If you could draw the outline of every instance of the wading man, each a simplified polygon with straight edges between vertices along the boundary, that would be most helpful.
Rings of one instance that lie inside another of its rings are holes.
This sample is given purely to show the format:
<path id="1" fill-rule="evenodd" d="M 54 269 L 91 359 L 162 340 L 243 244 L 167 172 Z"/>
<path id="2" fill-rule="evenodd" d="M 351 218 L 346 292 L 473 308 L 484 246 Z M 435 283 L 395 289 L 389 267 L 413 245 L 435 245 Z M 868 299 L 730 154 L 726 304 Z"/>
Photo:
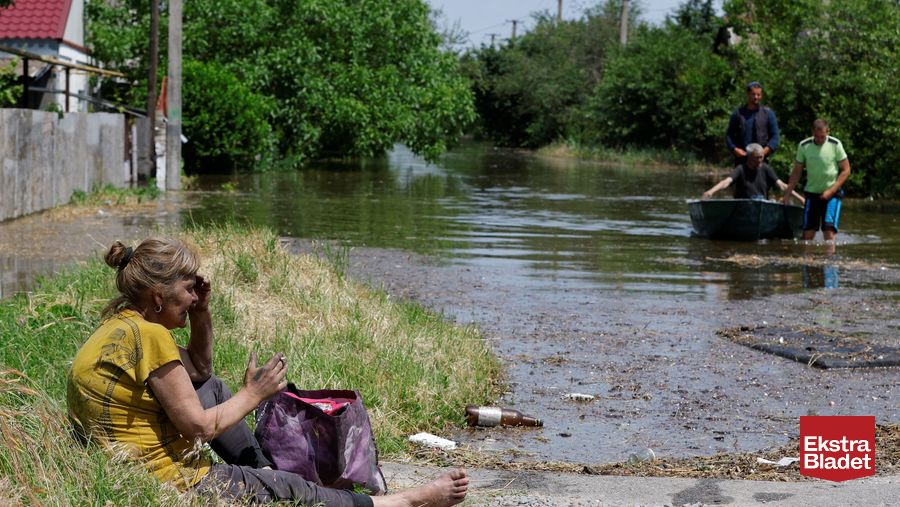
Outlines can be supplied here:
<path id="1" fill-rule="evenodd" d="M 826 120 L 818 119 L 813 123 L 812 131 L 813 136 L 802 141 L 798 146 L 794 168 L 788 182 L 788 192 L 792 192 L 798 183 L 804 168 L 808 174 L 804 193 L 806 198 L 803 223 L 803 240 L 812 240 L 820 228 L 826 241 L 834 240 L 838 229 L 843 192 L 842 187 L 850 175 L 850 163 L 841 142 L 836 138 L 829 136 L 829 128 Z M 788 203 L 789 197 L 786 193 L 783 202 Z"/>
<path id="2" fill-rule="evenodd" d="M 755 81 L 747 84 L 747 103 L 736 110 L 732 113 L 726 133 L 726 145 L 735 158 L 735 166 L 745 162 L 747 156 L 746 147 L 752 143 L 756 143 L 762 146 L 764 151 L 764 157 L 768 158 L 779 146 L 780 134 L 775 113 L 769 108 L 761 104 L 763 92 L 761 84 Z"/>

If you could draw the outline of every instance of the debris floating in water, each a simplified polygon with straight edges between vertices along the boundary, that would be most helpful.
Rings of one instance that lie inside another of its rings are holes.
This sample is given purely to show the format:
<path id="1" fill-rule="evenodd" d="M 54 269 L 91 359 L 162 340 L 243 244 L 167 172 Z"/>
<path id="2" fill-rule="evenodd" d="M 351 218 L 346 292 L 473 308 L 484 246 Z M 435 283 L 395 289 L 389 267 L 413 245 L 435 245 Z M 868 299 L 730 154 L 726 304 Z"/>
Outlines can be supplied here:
<path id="1" fill-rule="evenodd" d="M 628 459 L 628 463 L 634 465 L 643 462 L 652 462 L 656 460 L 656 455 L 654 451 L 650 448 L 644 448 L 633 452 L 630 454 Z"/>

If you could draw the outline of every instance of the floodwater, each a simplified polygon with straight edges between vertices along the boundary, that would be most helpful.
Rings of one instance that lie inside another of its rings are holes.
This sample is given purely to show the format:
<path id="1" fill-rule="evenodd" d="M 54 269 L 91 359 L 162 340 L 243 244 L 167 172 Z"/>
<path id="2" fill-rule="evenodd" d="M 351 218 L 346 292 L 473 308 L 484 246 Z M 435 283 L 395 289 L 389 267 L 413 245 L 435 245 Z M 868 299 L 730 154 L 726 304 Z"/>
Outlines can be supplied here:
<path id="1" fill-rule="evenodd" d="M 183 196 L 173 195 L 165 196 L 151 204 L 138 207 L 100 207 L 96 209 L 70 210 L 63 207 L 11 220 L 0 222 L 0 297 L 6 297 L 18 291 L 30 289 L 41 276 L 52 275 L 75 262 L 91 258 L 100 258 L 115 240 L 126 240 L 144 237 L 158 227 L 178 226 L 180 222 Z"/>
<path id="2" fill-rule="evenodd" d="M 507 390 L 498 402 L 546 420 L 542 429 L 463 430 L 448 436 L 486 450 L 506 451 L 510 459 L 561 460 L 588 463 L 623 461 L 634 450 L 650 447 L 659 455 L 684 456 L 729 451 L 754 451 L 781 445 L 797 434 L 799 415 L 875 415 L 879 424 L 900 421 L 900 368 L 821 370 L 746 348 L 718 337 L 718 329 L 747 325 L 808 326 L 865 333 L 881 343 L 897 344 L 900 235 L 897 206 L 847 200 L 835 253 L 822 243 L 806 245 L 794 241 L 718 242 L 693 238 L 685 200 L 698 197 L 715 180 L 678 169 L 627 168 L 556 159 L 468 144 L 430 165 L 400 146 L 383 159 L 358 163 L 325 163 L 292 173 L 202 177 L 199 190 L 179 195 L 176 216 L 165 212 L 162 219 L 175 223 L 205 223 L 232 220 L 271 227 L 284 237 L 335 241 L 349 246 L 352 275 L 398 295 L 414 299 L 460 322 L 478 325 L 508 369 Z M 10 264 L 8 249 L 0 249 L 5 293 L 26 286 L 31 275 Z M 577 403 L 563 396 L 575 392 L 597 396 L 593 402 Z M 0 245 L 11 241 L 7 223 L 0 225 Z"/>
<path id="3" fill-rule="evenodd" d="M 428 164 L 400 146 L 385 159 L 368 163 L 363 170 L 359 164 L 328 164 L 297 173 L 209 177 L 201 180 L 202 191 L 193 195 L 190 219 L 198 222 L 232 219 L 273 227 L 283 236 L 346 241 L 347 245 L 404 249 L 472 267 L 502 269 L 504 278 L 525 288 L 564 283 L 580 287 L 620 291 L 635 296 L 667 296 L 699 300 L 742 299 L 773 292 L 796 291 L 826 284 L 820 265 L 818 274 L 800 266 L 745 269 L 723 260 L 736 254 L 798 256 L 807 252 L 826 260 L 826 247 L 778 241 L 751 243 L 715 242 L 693 237 L 685 200 L 697 198 L 711 183 L 705 176 L 692 175 L 680 169 L 632 169 L 559 159 L 540 159 L 528 154 L 492 149 L 473 143 L 445 156 L 437 164 Z M 863 202 L 846 202 L 836 259 L 900 265 L 900 224 L 896 213 L 900 205 L 879 210 Z M 828 284 L 841 285 L 840 268 L 828 270 Z"/>

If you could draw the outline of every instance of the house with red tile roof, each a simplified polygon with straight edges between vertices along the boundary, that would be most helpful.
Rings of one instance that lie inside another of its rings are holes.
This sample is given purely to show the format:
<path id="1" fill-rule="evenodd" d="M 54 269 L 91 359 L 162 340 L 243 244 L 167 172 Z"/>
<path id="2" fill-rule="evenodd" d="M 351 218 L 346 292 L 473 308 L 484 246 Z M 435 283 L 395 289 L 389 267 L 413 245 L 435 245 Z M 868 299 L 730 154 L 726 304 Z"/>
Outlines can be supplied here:
<path id="1" fill-rule="evenodd" d="M 43 57 L 50 61 L 59 61 L 86 66 L 93 63 L 85 44 L 84 0 L 16 0 L 9 8 L 0 8 L 0 59 L 9 60 L 15 56 L 2 51 L 2 47 L 11 48 L 27 54 Z M 57 109 L 61 111 L 88 111 L 88 102 L 78 97 L 90 96 L 88 73 L 77 68 L 51 64 L 32 58 L 23 58 L 21 53 L 16 53 L 19 60 L 18 70 L 20 75 L 25 74 L 29 77 L 29 92 L 26 106 L 41 109 Z M 22 69 L 27 61 L 29 66 Z M 66 89 L 70 96 L 67 101 Z"/>

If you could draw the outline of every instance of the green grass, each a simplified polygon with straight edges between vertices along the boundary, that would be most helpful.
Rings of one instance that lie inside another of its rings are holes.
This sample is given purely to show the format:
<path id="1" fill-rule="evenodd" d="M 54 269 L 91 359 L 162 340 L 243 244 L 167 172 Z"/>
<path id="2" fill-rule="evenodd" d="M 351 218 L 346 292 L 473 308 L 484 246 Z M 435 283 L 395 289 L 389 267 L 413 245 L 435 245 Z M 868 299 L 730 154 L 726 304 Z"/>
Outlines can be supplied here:
<path id="1" fill-rule="evenodd" d="M 272 231 L 225 226 L 174 233 L 197 247 L 203 261 L 201 272 L 210 276 L 213 284 L 212 306 L 216 337 L 215 370 L 234 390 L 241 386 L 249 350 L 257 350 L 261 360 L 283 350 L 289 361 L 289 379 L 301 388 L 358 389 L 364 396 L 382 457 L 401 456 L 408 450 L 407 436 L 420 431 L 437 432 L 463 424 L 463 407 L 469 403 L 484 403 L 495 396 L 499 365 L 476 330 L 455 326 L 411 303 L 398 302 L 346 279 L 342 254 L 326 259 L 291 255 L 282 249 Z M 0 504 L 53 505 L 193 505 L 202 500 L 179 495 L 134 464 L 95 448 L 84 449 L 69 437 L 65 405 L 65 376 L 77 348 L 99 324 L 99 311 L 114 294 L 114 272 L 98 260 L 81 264 L 55 277 L 42 280 L 34 291 L 0 301 L 0 430 L 5 445 L 0 446 Z M 184 344 L 189 333 L 178 329 L 175 337 Z"/>
<path id="2" fill-rule="evenodd" d="M 346 276 L 349 269 L 349 261 L 350 245 L 345 242 L 337 242 L 325 241 L 318 244 L 316 255 L 326 262 L 330 269 L 341 281 Z"/>
<path id="3" fill-rule="evenodd" d="M 157 198 L 161 195 L 161 191 L 157 188 L 154 182 L 150 182 L 147 186 L 122 188 L 117 188 L 108 184 L 102 187 L 95 187 L 89 192 L 84 192 L 80 190 L 74 191 L 71 200 L 71 204 L 91 206 L 104 206 L 135 204 L 140 204 Z"/>

